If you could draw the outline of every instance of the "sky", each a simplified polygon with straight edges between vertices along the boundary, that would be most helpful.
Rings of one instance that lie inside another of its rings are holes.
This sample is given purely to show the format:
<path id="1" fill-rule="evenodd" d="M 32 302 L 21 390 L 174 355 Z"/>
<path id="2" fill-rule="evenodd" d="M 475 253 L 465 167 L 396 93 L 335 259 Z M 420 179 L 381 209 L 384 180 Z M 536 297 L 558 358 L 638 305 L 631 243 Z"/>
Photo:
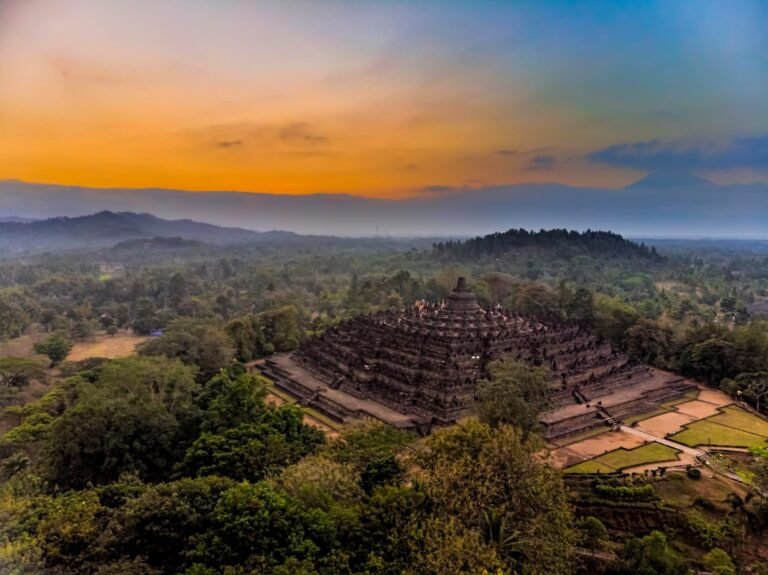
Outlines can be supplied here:
<path id="1" fill-rule="evenodd" d="M 768 182 L 768 4 L 759 0 L 561 1 L 459 1 L 137 0 L 0 0 L 0 178 L 42 183 L 102 187 L 159 187 L 189 190 L 226 190 L 284 194 L 339 193 L 384 198 L 414 197 L 528 182 L 558 182 L 574 186 L 620 188 L 654 171 L 694 172 L 719 183 Z"/>

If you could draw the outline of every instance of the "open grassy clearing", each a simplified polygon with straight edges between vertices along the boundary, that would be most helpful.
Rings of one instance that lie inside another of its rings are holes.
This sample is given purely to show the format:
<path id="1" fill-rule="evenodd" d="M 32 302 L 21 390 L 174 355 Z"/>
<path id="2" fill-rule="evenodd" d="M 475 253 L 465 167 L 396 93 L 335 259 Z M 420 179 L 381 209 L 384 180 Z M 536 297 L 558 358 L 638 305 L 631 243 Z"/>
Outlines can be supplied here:
<path id="1" fill-rule="evenodd" d="M 74 345 L 67 359 L 69 361 L 78 361 L 94 357 L 111 358 L 131 356 L 135 351 L 136 347 L 147 339 L 147 337 L 126 333 L 121 333 L 113 336 L 105 335 L 97 335 L 91 341 L 79 342 Z"/>
<path id="2" fill-rule="evenodd" d="M 652 463 L 675 460 L 679 451 L 664 445 L 652 442 L 633 449 L 620 448 L 610 452 L 572 466 L 564 470 L 567 473 L 601 473 L 610 472 Z"/>
<path id="3" fill-rule="evenodd" d="M 17 338 L 6 340 L 0 340 L 0 357 L 17 357 L 28 358 L 36 355 L 34 351 L 34 344 L 44 338 L 45 334 L 36 334 L 34 335 L 24 335 Z"/>
<path id="4" fill-rule="evenodd" d="M 729 447 L 742 447 L 765 446 L 766 438 L 749 432 L 716 423 L 711 418 L 692 423 L 687 425 L 685 430 L 670 436 L 670 440 L 694 447 L 707 445 Z"/>

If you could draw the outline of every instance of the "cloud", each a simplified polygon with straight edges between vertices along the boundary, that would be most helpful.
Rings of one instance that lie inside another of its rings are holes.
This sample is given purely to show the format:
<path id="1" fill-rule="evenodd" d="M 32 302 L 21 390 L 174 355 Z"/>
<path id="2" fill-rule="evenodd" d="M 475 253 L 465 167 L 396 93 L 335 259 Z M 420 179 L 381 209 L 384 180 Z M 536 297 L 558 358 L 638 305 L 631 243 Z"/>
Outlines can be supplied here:
<path id="1" fill-rule="evenodd" d="M 418 167 L 418 165 L 413 163 L 409 163 L 404 166 L 403 167 L 404 170 L 409 171 L 413 171 L 417 169 Z"/>
<path id="2" fill-rule="evenodd" d="M 505 156 L 509 156 L 517 154 L 517 150 L 513 149 L 501 149 L 496 151 L 497 156 L 498 155 Z"/>
<path id="3" fill-rule="evenodd" d="M 294 142 L 314 144 L 321 144 L 327 142 L 328 138 L 314 131 L 308 122 L 293 122 L 279 127 L 279 138 L 284 141 L 289 142 Z"/>
<path id="4" fill-rule="evenodd" d="M 215 145 L 220 148 L 226 148 L 224 149 L 235 147 L 242 146 L 243 142 L 240 140 L 228 140 L 224 141 L 218 141 Z"/>
<path id="5" fill-rule="evenodd" d="M 453 194 L 456 193 L 460 193 L 468 189 L 465 187 L 461 187 L 442 185 L 428 185 L 430 186 L 425 186 L 416 190 L 419 194 L 440 196 Z"/>
<path id="6" fill-rule="evenodd" d="M 207 146 L 211 146 L 220 149 L 230 149 L 242 146 L 247 142 L 250 148 L 265 147 L 287 153 L 316 155 L 319 149 L 325 149 L 324 144 L 328 143 L 329 139 L 309 123 L 301 121 L 282 123 L 261 123 L 245 121 L 222 124 L 214 124 L 182 132 Z"/>
<path id="7" fill-rule="evenodd" d="M 696 141 L 664 141 L 658 139 L 618 144 L 589 153 L 586 157 L 591 162 L 648 171 L 697 170 L 725 170 L 743 168 L 759 170 L 768 170 L 768 134 L 758 136 L 735 138 L 726 142 Z"/>
<path id="8" fill-rule="evenodd" d="M 535 155 L 530 159 L 528 165 L 523 169 L 530 170 L 548 170 L 554 167 L 557 161 L 555 156 L 551 155 Z"/>

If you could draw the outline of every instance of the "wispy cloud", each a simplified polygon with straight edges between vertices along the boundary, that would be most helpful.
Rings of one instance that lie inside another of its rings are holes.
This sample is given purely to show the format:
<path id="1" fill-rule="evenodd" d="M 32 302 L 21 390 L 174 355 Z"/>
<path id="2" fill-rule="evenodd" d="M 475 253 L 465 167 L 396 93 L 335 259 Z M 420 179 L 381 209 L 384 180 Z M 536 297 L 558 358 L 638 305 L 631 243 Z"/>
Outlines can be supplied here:
<path id="1" fill-rule="evenodd" d="M 419 194 L 435 196 L 439 196 L 455 194 L 463 192 L 469 189 L 465 186 L 434 185 L 428 185 L 430 186 L 425 186 L 416 190 Z"/>
<path id="2" fill-rule="evenodd" d="M 267 146 L 285 151 L 296 152 L 315 152 L 317 148 L 329 142 L 329 138 L 308 122 L 294 122 L 278 124 L 247 122 L 209 125 L 205 127 L 187 131 L 186 133 L 196 140 L 202 139 L 208 145 L 222 149 L 229 149 L 242 146 L 247 142 L 249 147 L 258 146 Z"/>
<path id="3" fill-rule="evenodd" d="M 501 149 L 496 151 L 497 156 L 498 155 L 505 156 L 510 156 L 518 154 L 517 150 L 513 149 Z"/>
<path id="4" fill-rule="evenodd" d="M 555 165 L 557 161 L 556 157 L 552 155 L 548 155 L 540 154 L 532 157 L 527 164 L 524 169 L 527 170 L 547 170 L 552 169 Z"/>
<path id="5" fill-rule="evenodd" d="M 741 168 L 760 170 L 768 170 L 768 134 L 758 136 L 735 138 L 725 142 L 699 141 L 665 141 L 658 139 L 617 144 L 593 152 L 587 155 L 588 160 L 595 163 L 652 171 L 677 170 L 725 170 Z"/>
<path id="6" fill-rule="evenodd" d="M 217 148 L 224 148 L 224 149 L 242 146 L 243 142 L 240 140 L 227 140 L 225 141 L 220 141 L 215 144 Z"/>
<path id="7" fill-rule="evenodd" d="M 283 141 L 292 142 L 296 142 L 312 144 L 322 144 L 328 141 L 327 137 L 319 133 L 307 122 L 295 122 L 284 125 L 279 128 L 279 136 Z"/>

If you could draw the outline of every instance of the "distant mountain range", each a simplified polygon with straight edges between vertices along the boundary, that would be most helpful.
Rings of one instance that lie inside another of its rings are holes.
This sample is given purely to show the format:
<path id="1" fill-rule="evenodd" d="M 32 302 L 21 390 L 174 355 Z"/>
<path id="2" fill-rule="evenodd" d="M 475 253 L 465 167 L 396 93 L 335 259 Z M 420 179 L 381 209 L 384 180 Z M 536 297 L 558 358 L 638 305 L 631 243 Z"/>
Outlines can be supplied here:
<path id="1" fill-rule="evenodd" d="M 103 189 L 37 184 L 8 180 L 0 182 L 0 216 L 39 218 L 55 216 L 79 216 L 99 210 L 147 212 L 166 218 L 189 218 L 214 224 L 256 230 L 284 229 L 299 233 L 341 236 L 472 236 L 512 228 L 610 229 L 626 236 L 661 237 L 717 237 L 768 238 L 768 184 L 719 185 L 691 174 L 671 173 L 654 173 L 622 189 L 585 188 L 556 184 L 528 184 L 474 188 L 427 187 L 417 197 L 401 200 L 376 199 L 340 194 L 291 195 L 232 192 L 193 192 L 163 189 Z"/>
<path id="2" fill-rule="evenodd" d="M 228 244 L 283 240 L 297 236 L 290 232 L 258 232 L 236 228 L 221 227 L 189 220 L 166 220 L 144 213 L 102 211 L 92 215 L 76 217 L 61 217 L 31 221 L 0 221 L 0 252 L 27 252 L 58 251 L 72 249 L 91 249 L 125 245 L 135 241 L 162 238 L 181 238 L 185 240 L 223 245 Z"/>

